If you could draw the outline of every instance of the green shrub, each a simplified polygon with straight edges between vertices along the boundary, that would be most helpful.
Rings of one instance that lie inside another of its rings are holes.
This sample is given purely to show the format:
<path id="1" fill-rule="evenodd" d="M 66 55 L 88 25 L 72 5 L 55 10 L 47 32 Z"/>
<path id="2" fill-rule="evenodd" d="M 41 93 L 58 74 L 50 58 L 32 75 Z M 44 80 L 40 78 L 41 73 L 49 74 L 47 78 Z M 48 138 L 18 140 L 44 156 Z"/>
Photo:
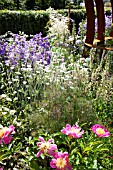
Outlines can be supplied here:
<path id="1" fill-rule="evenodd" d="M 33 34 L 33 35 L 37 33 L 42 32 L 42 34 L 46 35 L 47 29 L 47 27 L 46 27 L 49 20 L 49 13 L 44 11 L 15 11 L 3 10 L 1 11 L 0 12 L 0 24 L 1 22 L 0 29 L 0 34 L 4 34 L 8 31 L 10 31 L 14 33 L 19 33 L 19 31 L 24 32 L 24 33 L 30 35 L 28 34 Z M 75 21 L 76 29 L 77 30 L 78 30 L 79 24 L 81 21 L 81 20 L 86 18 L 86 14 L 85 10 L 71 10 L 71 12 L 70 17 Z M 68 10 L 58 10 L 58 14 L 59 13 L 65 16 L 68 16 Z M 72 23 L 71 25 L 71 30 L 72 28 Z"/>
<path id="2" fill-rule="evenodd" d="M 41 11 L 12 11 L 6 10 L 4 11 L 0 11 L 0 34 L 3 34 L 7 32 L 8 31 L 10 31 L 14 33 L 19 33 L 19 31 L 24 32 L 24 33 L 29 35 L 31 34 L 35 35 L 34 34 L 42 32 L 43 35 L 46 35 L 47 28 L 46 27 L 47 23 L 49 20 L 49 14 L 47 12 Z"/>
<path id="3" fill-rule="evenodd" d="M 8 31 L 10 31 L 14 33 L 19 33 L 19 31 L 24 32 L 24 33 L 29 35 L 31 34 L 35 35 L 36 33 L 43 32 L 41 33 L 45 36 L 47 34 L 48 26 L 50 26 L 48 23 L 50 19 L 49 12 L 47 11 L 17 11 L 1 10 L 0 13 L 0 34 L 4 34 Z M 70 14 L 70 18 L 75 21 L 76 30 L 78 33 L 79 24 L 81 21 L 86 19 L 86 10 L 84 9 L 71 9 Z M 56 11 L 64 16 L 68 16 L 68 9 L 63 9 L 62 10 L 58 10 Z M 106 14 L 110 14 L 112 12 L 107 8 L 105 8 L 105 10 Z M 72 32 L 73 24 L 73 22 L 71 22 L 70 25 L 71 32 Z"/>

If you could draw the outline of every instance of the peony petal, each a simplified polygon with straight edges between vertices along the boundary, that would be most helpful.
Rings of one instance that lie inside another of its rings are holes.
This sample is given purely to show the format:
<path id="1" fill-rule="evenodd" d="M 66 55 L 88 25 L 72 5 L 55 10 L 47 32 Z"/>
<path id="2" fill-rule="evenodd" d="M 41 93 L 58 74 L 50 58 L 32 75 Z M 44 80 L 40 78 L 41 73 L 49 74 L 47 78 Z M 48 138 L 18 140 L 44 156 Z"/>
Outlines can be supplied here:
<path id="1" fill-rule="evenodd" d="M 36 156 L 39 157 L 43 152 L 40 150 L 37 154 Z"/>
<path id="2" fill-rule="evenodd" d="M 49 139 L 48 141 L 49 143 L 53 143 L 55 141 L 53 139 Z"/>
<path id="3" fill-rule="evenodd" d="M 9 131 L 12 132 L 15 130 L 15 127 L 12 125 L 9 126 Z"/>
<path id="4" fill-rule="evenodd" d="M 52 161 L 50 163 L 51 168 L 57 168 L 56 165 L 56 159 L 52 159 Z"/>
<path id="5" fill-rule="evenodd" d="M 4 144 L 7 144 L 11 142 L 13 138 L 11 137 L 13 136 L 8 136 L 3 138 Z"/>
<path id="6" fill-rule="evenodd" d="M 45 142 L 44 138 L 40 136 L 38 139 L 42 142 Z"/>
<path id="7" fill-rule="evenodd" d="M 68 152 L 61 153 L 64 154 L 62 156 L 64 157 L 68 157 Z"/>
<path id="8" fill-rule="evenodd" d="M 67 170 L 72 170 L 72 166 L 69 164 L 64 168 Z"/>
<path id="9" fill-rule="evenodd" d="M 55 144 L 51 144 L 50 149 L 51 150 L 57 150 L 57 145 Z"/>
<path id="10" fill-rule="evenodd" d="M 55 152 L 52 150 L 48 150 L 48 153 L 49 155 L 54 157 L 55 156 Z"/>
<path id="11" fill-rule="evenodd" d="M 67 130 L 66 129 L 62 129 L 61 132 L 64 134 L 66 134 Z"/>
<path id="12" fill-rule="evenodd" d="M 37 146 L 40 147 L 40 145 L 44 142 L 37 142 Z"/>
<path id="13" fill-rule="evenodd" d="M 66 128 L 71 128 L 71 125 L 70 124 L 66 124 Z"/>

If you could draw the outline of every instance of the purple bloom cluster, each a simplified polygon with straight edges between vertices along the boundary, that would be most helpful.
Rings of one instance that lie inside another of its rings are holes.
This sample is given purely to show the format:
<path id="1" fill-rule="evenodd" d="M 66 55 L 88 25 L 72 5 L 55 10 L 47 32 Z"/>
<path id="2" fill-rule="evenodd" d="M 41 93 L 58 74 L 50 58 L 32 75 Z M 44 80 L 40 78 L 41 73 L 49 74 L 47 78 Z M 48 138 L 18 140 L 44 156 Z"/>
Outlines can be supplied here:
<path id="1" fill-rule="evenodd" d="M 50 64 L 51 55 L 52 53 L 51 48 L 52 48 L 47 37 L 42 37 L 42 34 L 40 33 L 33 36 L 28 40 L 26 39 L 28 38 L 26 35 L 14 34 L 10 32 L 7 36 L 5 35 L 0 37 L 0 54 L 1 58 L 5 60 L 5 64 L 8 65 L 14 66 L 19 64 L 21 60 L 21 62 L 26 65 L 28 64 L 32 64 L 32 65 L 37 62 L 41 63 L 42 64 L 46 65 Z"/>
<path id="2" fill-rule="evenodd" d="M 112 23 L 112 15 L 107 15 L 109 16 L 105 15 L 105 28 L 110 29 L 111 29 Z"/>
<path id="3" fill-rule="evenodd" d="M 112 23 L 112 15 L 106 15 L 105 13 L 105 28 L 107 29 L 111 29 Z M 97 26 L 98 28 L 97 23 L 97 18 L 95 21 L 95 30 L 97 33 Z"/>
<path id="4" fill-rule="evenodd" d="M 112 23 L 112 15 L 106 15 L 105 13 L 105 28 L 107 29 L 111 29 Z M 95 31 L 96 33 L 98 28 L 97 21 L 97 17 L 95 20 Z M 85 22 L 84 26 L 83 24 L 84 30 L 86 30 L 87 26 L 87 22 Z M 78 34 L 81 34 L 80 25 L 83 23 L 80 23 L 79 26 Z"/>

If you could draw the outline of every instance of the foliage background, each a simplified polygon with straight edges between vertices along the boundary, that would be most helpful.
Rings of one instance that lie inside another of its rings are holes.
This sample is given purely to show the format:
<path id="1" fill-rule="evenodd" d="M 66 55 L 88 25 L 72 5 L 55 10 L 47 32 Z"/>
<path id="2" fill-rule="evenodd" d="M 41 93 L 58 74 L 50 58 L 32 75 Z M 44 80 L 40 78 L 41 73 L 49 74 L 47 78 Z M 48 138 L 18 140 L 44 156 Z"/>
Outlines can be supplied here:
<path id="1" fill-rule="evenodd" d="M 26 44 L 30 39 L 26 39 L 27 35 L 22 32 L 21 37 L 18 41 L 14 41 L 11 36 L 7 36 L 9 32 L 0 37 L 1 48 L 0 65 L 1 72 L 0 79 L 1 92 L 0 99 L 0 123 L 4 126 L 8 126 L 12 124 L 15 126 L 16 132 L 11 143 L 7 146 L 2 144 L 0 148 L 0 166 L 7 170 L 17 169 L 34 170 L 47 170 L 51 169 L 49 165 L 51 157 L 43 157 L 37 158 L 36 156 L 38 149 L 36 144 L 39 136 L 43 136 L 47 140 L 52 137 L 58 146 L 60 151 L 69 151 L 70 146 L 70 140 L 61 134 L 60 130 L 68 123 L 72 125 L 75 124 L 79 124 L 86 132 L 82 139 L 72 140 L 72 151 L 70 155 L 70 161 L 74 169 L 78 170 L 84 169 L 98 169 L 109 170 L 113 169 L 113 120 L 113 51 L 104 52 L 100 61 L 94 48 L 90 52 L 90 57 L 85 59 L 81 57 L 84 46 L 84 35 L 85 37 L 84 21 L 80 24 L 81 31 L 79 35 L 77 35 L 74 26 L 72 30 L 72 34 L 65 30 L 67 26 L 57 28 L 60 23 L 61 26 L 61 20 L 65 25 L 67 18 L 55 14 L 60 18 L 52 18 L 51 26 L 56 26 L 56 29 L 49 27 L 48 34 L 45 38 L 49 40 L 52 50 L 51 63 L 47 66 L 43 65 L 37 62 L 33 65 L 25 65 L 24 60 L 26 56 L 26 51 L 20 51 L 25 48 L 19 48 L 15 54 L 11 56 L 12 49 L 7 55 L 4 52 L 5 47 L 10 48 L 20 44 L 24 47 L 24 43 Z M 91 131 L 91 126 L 97 123 L 104 125 L 109 130 L 111 134 L 109 138 L 97 138 Z M 20 57 L 23 56 L 19 61 L 16 67 L 13 65 L 5 65 L 6 57 Z M 32 52 L 32 49 L 30 45 L 28 52 Z M 113 44 L 111 40 L 108 44 L 110 46 Z M 53 17 L 54 11 L 51 11 Z"/>

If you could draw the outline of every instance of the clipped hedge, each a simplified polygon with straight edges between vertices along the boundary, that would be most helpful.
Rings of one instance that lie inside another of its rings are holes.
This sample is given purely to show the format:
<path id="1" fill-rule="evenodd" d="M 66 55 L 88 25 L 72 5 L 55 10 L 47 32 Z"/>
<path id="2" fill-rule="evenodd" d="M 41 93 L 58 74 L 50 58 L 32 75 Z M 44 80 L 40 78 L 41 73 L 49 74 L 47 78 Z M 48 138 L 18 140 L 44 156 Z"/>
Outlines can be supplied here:
<path id="1" fill-rule="evenodd" d="M 45 27 L 49 24 L 47 24 L 49 21 L 49 13 L 46 11 L 17 11 L 1 10 L 0 13 L 0 34 L 2 35 L 8 31 L 10 31 L 14 33 L 19 33 L 19 31 L 23 32 L 28 35 L 32 34 L 33 35 L 37 33 L 42 32 L 43 35 L 46 35 L 47 33 L 47 27 Z M 86 18 L 86 14 L 85 10 L 81 9 L 73 9 L 72 11 L 71 9 L 71 13 L 70 17 L 75 20 L 76 28 L 77 30 L 79 26 L 79 24 L 82 20 Z M 66 10 L 58 10 L 58 12 L 65 16 L 69 15 L 68 14 L 68 9 L 64 9 Z M 71 28 L 72 30 L 72 26 L 71 24 Z"/>
<path id="2" fill-rule="evenodd" d="M 48 30 L 47 26 L 49 26 L 49 13 L 46 11 L 17 11 L 1 10 L 0 13 L 0 34 L 2 35 L 8 31 L 10 31 L 14 33 L 19 33 L 19 31 L 23 32 L 28 35 L 33 34 L 31 35 L 35 35 L 37 33 L 43 32 L 42 33 L 44 36 L 47 35 L 47 30 Z M 70 15 L 71 19 L 72 19 L 75 21 L 76 31 L 78 31 L 79 25 L 79 24 L 82 20 L 86 19 L 86 9 L 71 9 Z M 68 9 L 64 9 L 56 11 L 64 16 L 68 16 Z M 105 8 L 106 15 L 107 14 L 111 14 L 111 12 L 110 8 Z M 73 23 L 71 23 L 71 33 L 72 31 L 72 27 Z"/>
<path id="3" fill-rule="evenodd" d="M 43 35 L 46 35 L 47 29 L 47 27 L 46 26 L 49 20 L 49 14 L 45 11 L 16 11 L 2 10 L 4 11 L 0 11 L 0 34 L 2 35 L 8 31 L 10 31 L 14 33 L 19 33 L 19 31 L 23 32 L 28 35 L 32 34 L 33 35 L 42 32 Z"/>

